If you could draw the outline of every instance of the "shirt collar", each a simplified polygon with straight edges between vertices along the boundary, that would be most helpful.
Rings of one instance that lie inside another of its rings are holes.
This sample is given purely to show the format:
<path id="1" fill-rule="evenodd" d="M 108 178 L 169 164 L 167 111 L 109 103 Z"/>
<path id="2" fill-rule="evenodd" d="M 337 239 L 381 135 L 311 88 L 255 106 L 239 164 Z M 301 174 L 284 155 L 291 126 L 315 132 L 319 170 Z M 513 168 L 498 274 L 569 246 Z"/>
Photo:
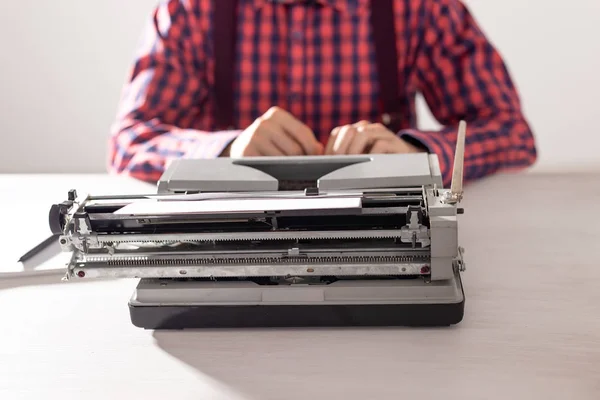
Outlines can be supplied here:
<path id="1" fill-rule="evenodd" d="M 368 0 L 313 0 L 317 3 L 323 6 L 327 7 L 331 7 L 340 12 L 344 13 L 355 14 L 360 11 L 365 9 L 366 5 L 368 4 Z M 258 10 L 268 3 L 282 3 L 286 4 L 301 3 L 308 1 L 306 0 L 279 0 L 275 1 L 271 0 L 254 0 L 252 1 L 254 8 Z"/>

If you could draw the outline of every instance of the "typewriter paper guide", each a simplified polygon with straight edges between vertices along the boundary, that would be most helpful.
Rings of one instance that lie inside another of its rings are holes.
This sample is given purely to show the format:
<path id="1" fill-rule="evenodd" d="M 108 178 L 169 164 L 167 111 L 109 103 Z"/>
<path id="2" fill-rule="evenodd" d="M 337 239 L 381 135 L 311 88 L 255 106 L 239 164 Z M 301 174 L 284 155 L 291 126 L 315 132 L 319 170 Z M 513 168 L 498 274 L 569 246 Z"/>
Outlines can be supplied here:
<path id="1" fill-rule="evenodd" d="M 156 201 L 151 199 L 135 201 L 118 210 L 114 214 L 129 215 L 163 215 L 189 213 L 200 214 L 205 213 L 209 214 L 225 212 L 234 213 L 273 211 L 306 210 L 356 209 L 361 209 L 361 197 L 343 197 L 341 198 L 270 199 L 247 199 L 225 200 L 181 201 Z"/>

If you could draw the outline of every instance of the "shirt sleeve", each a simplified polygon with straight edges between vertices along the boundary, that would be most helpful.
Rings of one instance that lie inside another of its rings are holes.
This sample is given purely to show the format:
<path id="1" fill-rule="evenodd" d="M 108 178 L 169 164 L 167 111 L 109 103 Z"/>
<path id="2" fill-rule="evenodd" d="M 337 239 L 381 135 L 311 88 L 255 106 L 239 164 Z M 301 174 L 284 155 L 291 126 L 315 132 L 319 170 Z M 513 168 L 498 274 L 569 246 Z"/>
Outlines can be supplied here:
<path id="1" fill-rule="evenodd" d="M 216 158 L 240 132 L 235 130 L 212 132 L 202 122 L 200 115 L 206 115 L 208 110 L 201 110 L 209 95 L 206 85 L 206 73 L 205 40 L 202 33 L 201 12 L 197 2 L 183 2 L 179 0 L 161 1 L 155 9 L 143 36 L 141 44 L 122 94 L 117 117 L 111 132 L 108 167 L 110 172 L 129 175 L 144 181 L 156 182 L 172 160 L 183 158 Z"/>
<path id="2" fill-rule="evenodd" d="M 450 184 L 459 122 L 464 119 L 467 123 L 467 133 L 465 141 L 464 181 L 471 181 L 502 170 L 522 169 L 533 164 L 537 157 L 533 134 L 522 112 L 519 97 L 506 66 L 494 46 L 488 41 L 467 8 L 458 0 L 423 1 L 426 9 L 421 53 L 416 57 L 418 90 L 422 93 L 434 116 L 444 127 L 439 131 L 426 132 L 410 129 L 400 131 L 400 136 L 420 142 L 431 152 L 438 155 L 445 187 Z"/>

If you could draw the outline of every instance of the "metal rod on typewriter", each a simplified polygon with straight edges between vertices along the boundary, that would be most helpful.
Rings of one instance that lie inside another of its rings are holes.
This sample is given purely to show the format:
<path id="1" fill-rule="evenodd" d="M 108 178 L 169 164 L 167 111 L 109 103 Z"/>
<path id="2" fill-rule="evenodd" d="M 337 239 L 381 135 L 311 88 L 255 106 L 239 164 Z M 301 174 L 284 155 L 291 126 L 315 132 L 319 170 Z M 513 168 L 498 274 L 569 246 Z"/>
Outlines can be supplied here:
<path id="1" fill-rule="evenodd" d="M 455 204 L 461 202 L 463 195 L 463 181 L 464 159 L 465 138 L 467 126 L 465 121 L 460 121 L 458 129 L 458 133 L 457 140 L 451 185 L 450 191 L 446 193 L 443 199 L 444 202 L 450 204 Z"/>

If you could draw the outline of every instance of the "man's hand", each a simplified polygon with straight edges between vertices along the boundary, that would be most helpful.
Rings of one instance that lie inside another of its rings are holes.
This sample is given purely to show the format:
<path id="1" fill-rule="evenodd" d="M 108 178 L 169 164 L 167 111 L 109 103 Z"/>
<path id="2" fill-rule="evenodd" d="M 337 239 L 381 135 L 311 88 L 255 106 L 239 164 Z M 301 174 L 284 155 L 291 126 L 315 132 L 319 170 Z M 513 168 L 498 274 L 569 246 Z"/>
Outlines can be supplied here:
<path id="1" fill-rule="evenodd" d="M 257 156 L 287 156 L 310 155 L 319 155 L 323 153 L 323 146 L 318 142 L 313 133 L 306 125 L 299 121 L 286 111 L 277 107 L 273 107 L 257 119 L 235 139 L 222 155 L 234 158 Z"/>
<path id="2" fill-rule="evenodd" d="M 415 153 L 425 151 L 403 140 L 383 125 L 378 123 L 372 124 L 367 121 L 361 121 L 355 124 L 342 126 L 334 129 L 331 134 L 325 150 L 325 155 L 360 154 L 404 153 Z"/>

